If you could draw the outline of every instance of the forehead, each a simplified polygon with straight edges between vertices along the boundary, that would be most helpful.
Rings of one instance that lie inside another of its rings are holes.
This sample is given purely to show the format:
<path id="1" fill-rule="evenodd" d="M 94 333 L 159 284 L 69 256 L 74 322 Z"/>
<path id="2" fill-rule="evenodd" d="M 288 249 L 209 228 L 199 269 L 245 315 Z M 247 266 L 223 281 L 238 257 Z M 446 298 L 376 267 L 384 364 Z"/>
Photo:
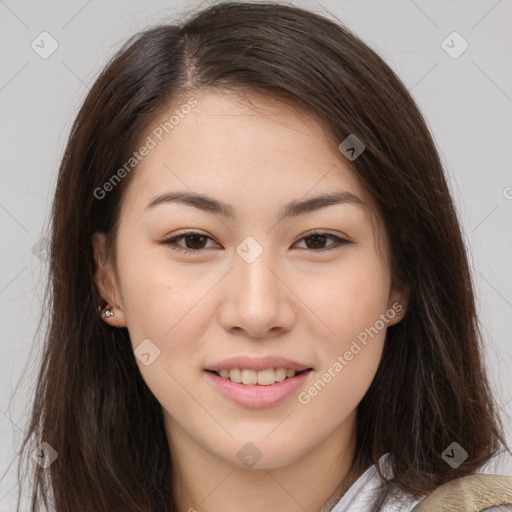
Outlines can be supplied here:
<path id="1" fill-rule="evenodd" d="M 274 201 L 281 203 L 310 194 L 314 195 L 341 188 L 362 198 L 365 194 L 343 156 L 339 153 L 335 138 L 314 116 L 306 111 L 260 95 L 244 95 L 214 91 L 192 95 L 197 103 L 193 108 L 180 110 L 187 100 L 175 102 L 159 113 L 146 129 L 138 146 L 151 139 L 153 148 L 143 157 L 134 170 L 123 201 L 142 210 L 155 195 L 177 188 L 226 198 L 247 205 L 252 201 L 270 203 Z"/>

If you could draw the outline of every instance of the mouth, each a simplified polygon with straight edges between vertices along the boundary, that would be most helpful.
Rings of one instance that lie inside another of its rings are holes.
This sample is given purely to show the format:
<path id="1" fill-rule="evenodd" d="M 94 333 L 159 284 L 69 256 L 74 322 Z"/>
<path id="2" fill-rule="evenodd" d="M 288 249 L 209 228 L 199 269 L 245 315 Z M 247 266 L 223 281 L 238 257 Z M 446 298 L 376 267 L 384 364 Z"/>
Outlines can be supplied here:
<path id="1" fill-rule="evenodd" d="M 252 357 L 245 355 L 234 356 L 217 362 L 208 364 L 204 370 L 207 383 L 212 386 L 218 392 L 230 401 L 247 408 L 257 408 L 272 407 L 294 394 L 315 369 L 306 365 L 276 354 L 271 354 L 261 357 Z"/>
<path id="2" fill-rule="evenodd" d="M 312 367 L 299 370 L 281 367 L 259 370 L 236 368 L 217 370 L 204 370 L 207 383 L 229 401 L 245 408 L 254 409 L 269 408 L 277 405 L 294 395 L 313 371 Z"/>
<path id="3" fill-rule="evenodd" d="M 280 367 L 276 368 L 269 368 L 257 371 L 252 369 L 238 368 L 224 369 L 216 371 L 214 370 L 205 370 L 234 383 L 249 386 L 270 386 L 275 384 L 295 377 L 312 370 L 312 368 L 307 368 L 302 370 L 298 370 L 291 368 Z"/>

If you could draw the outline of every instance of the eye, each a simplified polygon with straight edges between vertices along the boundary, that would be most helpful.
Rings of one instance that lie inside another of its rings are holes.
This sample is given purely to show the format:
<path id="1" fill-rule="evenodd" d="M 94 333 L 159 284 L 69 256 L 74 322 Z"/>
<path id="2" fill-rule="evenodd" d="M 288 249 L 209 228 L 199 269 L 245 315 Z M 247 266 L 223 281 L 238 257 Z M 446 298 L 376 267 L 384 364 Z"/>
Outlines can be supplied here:
<path id="1" fill-rule="evenodd" d="M 212 240 L 212 238 L 199 232 L 189 231 L 165 240 L 162 243 L 166 245 L 171 245 L 173 249 L 187 254 L 199 255 L 204 248 L 205 241 L 209 239 Z M 177 244 L 177 240 L 185 239 L 185 247 Z"/>
<path id="2" fill-rule="evenodd" d="M 202 253 L 208 240 L 213 240 L 212 238 L 202 233 L 195 231 L 188 231 L 162 241 L 163 244 L 172 246 L 172 249 L 181 252 L 188 254 L 198 255 Z M 347 240 L 330 233 L 324 232 L 313 231 L 300 239 L 300 241 L 305 240 L 307 246 L 305 250 L 309 252 L 323 252 L 334 249 L 340 246 L 353 243 Z M 335 242 L 325 247 L 323 247 L 328 239 Z M 177 242 L 182 240 L 185 242 L 185 248 Z"/>
<path id="3" fill-rule="evenodd" d="M 324 251 L 337 248 L 342 245 L 353 243 L 347 240 L 337 236 L 331 233 L 314 231 L 303 236 L 300 240 L 311 241 L 311 244 L 306 243 L 307 248 L 306 250 L 314 252 L 326 252 Z M 329 245 L 326 247 L 320 247 L 329 239 L 334 240 L 334 243 Z"/>

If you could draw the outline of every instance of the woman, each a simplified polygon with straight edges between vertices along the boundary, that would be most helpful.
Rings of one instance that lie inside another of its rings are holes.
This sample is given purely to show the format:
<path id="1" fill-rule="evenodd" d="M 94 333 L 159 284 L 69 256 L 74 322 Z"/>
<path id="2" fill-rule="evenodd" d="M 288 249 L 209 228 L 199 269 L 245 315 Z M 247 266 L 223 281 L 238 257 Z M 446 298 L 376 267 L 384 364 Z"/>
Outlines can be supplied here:
<path id="1" fill-rule="evenodd" d="M 335 510 L 409 510 L 440 486 L 481 470 L 506 446 L 498 413 L 484 370 L 470 274 L 460 228 L 436 149 L 420 112 L 399 79 L 373 51 L 341 25 L 301 9 L 276 4 L 226 3 L 202 10 L 181 25 L 163 25 L 134 36 L 107 65 L 91 89 L 74 123 L 60 170 L 53 208 L 51 263 L 51 320 L 24 454 L 39 453 L 39 465 L 33 465 L 33 512 L 50 504 L 57 511 L 100 511 Z"/>

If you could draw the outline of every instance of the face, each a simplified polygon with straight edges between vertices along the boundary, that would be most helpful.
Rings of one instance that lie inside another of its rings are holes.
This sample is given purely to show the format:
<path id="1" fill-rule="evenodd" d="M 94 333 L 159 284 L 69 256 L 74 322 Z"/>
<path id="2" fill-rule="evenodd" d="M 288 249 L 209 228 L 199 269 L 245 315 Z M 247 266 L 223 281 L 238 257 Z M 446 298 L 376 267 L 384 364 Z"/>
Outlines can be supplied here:
<path id="1" fill-rule="evenodd" d="M 160 141 L 154 131 L 180 107 L 175 105 L 156 120 L 142 140 L 154 139 L 155 144 L 134 170 L 122 199 L 114 263 L 106 257 L 103 235 L 93 236 L 97 264 L 96 283 L 107 302 L 120 305 L 114 316 L 103 320 L 114 326 L 127 326 L 143 379 L 162 406 L 170 445 L 185 443 L 214 458 L 239 467 L 257 458 L 259 468 L 276 468 L 291 464 L 331 439 L 340 439 L 354 428 L 355 409 L 370 386 L 380 361 L 387 327 L 401 320 L 406 298 L 392 288 L 385 231 L 379 221 L 372 222 L 369 202 L 332 137 L 311 117 L 281 103 L 253 95 L 246 101 L 217 91 L 194 96 L 197 102 Z M 336 195 L 337 201 L 311 201 L 327 194 Z M 208 200 L 193 199 L 193 195 L 207 196 Z"/>

